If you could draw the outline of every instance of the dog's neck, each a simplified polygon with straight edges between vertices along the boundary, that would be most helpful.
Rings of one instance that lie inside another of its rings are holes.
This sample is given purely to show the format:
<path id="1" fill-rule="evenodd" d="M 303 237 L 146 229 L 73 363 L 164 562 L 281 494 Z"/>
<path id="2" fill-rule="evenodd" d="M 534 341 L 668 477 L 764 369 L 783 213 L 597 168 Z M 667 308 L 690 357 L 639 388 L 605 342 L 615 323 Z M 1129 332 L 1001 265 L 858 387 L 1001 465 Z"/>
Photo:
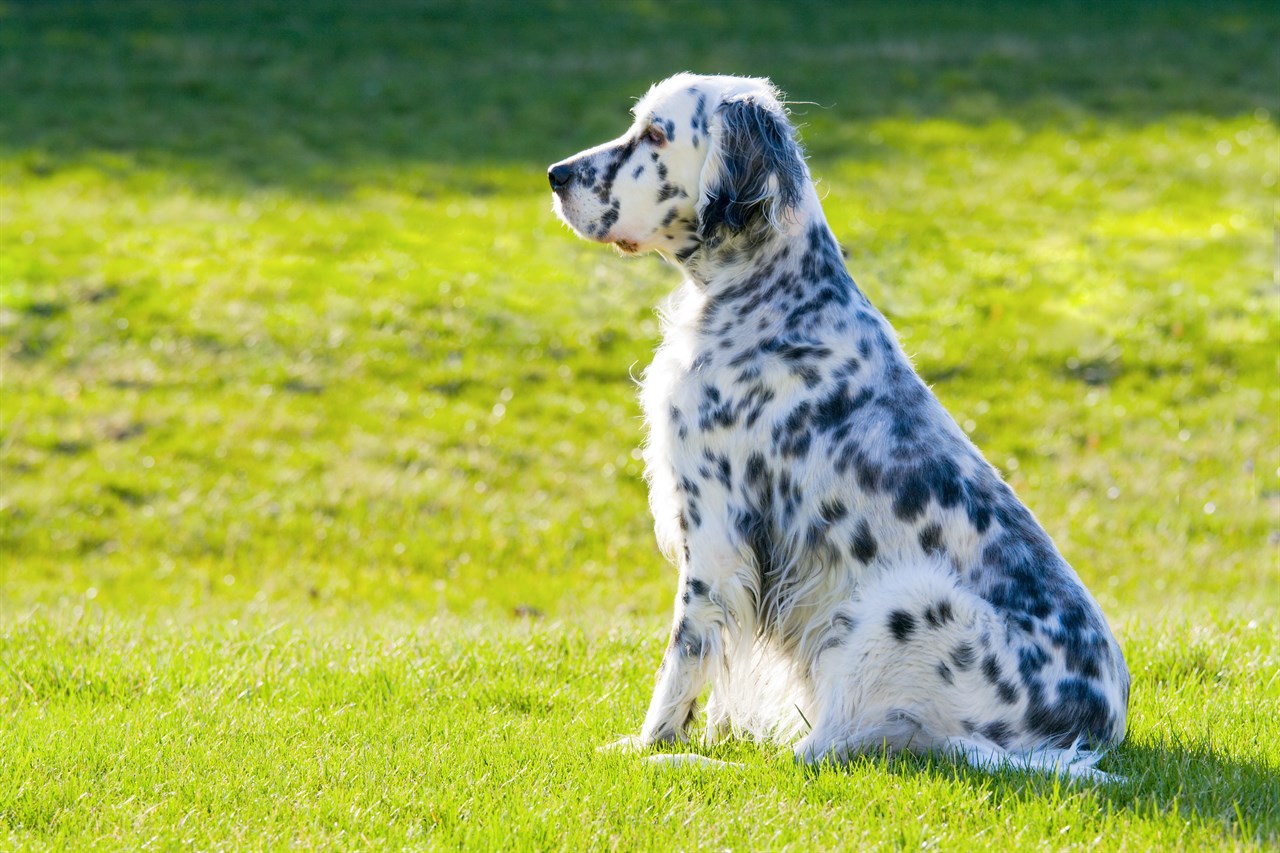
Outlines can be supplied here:
<path id="1" fill-rule="evenodd" d="M 664 257 L 680 269 L 697 288 L 708 293 L 738 284 L 744 277 L 758 274 L 762 266 L 769 266 L 772 259 L 781 259 L 803 250 L 815 228 L 825 235 L 831 235 L 825 216 L 815 190 L 811 186 L 799 205 L 781 215 L 775 223 L 760 216 L 738 232 L 720 229 L 705 237 L 690 236 L 687 243 L 674 253 L 664 253 Z"/>
<path id="2" fill-rule="evenodd" d="M 686 275 L 685 282 L 669 302 L 671 326 L 707 329 L 742 324 L 749 315 L 758 329 L 773 328 L 779 334 L 815 334 L 820 327 L 829 326 L 840 334 L 849 334 L 855 326 L 866 326 L 875 339 L 893 339 L 887 322 L 859 290 L 844 263 L 843 254 L 825 218 L 815 191 L 810 190 L 807 197 L 775 225 L 760 219 L 738 233 L 718 235 L 716 239 L 693 242 L 683 257 L 670 258 Z"/>

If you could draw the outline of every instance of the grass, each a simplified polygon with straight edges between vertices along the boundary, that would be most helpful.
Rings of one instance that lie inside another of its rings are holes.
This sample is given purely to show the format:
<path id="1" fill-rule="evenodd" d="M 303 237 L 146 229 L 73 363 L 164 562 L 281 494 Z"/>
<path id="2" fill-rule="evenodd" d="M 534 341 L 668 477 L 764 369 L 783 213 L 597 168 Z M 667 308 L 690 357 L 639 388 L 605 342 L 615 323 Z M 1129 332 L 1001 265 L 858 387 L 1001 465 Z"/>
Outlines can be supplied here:
<path id="1" fill-rule="evenodd" d="M 1265 4 L 736 5 L 627 3 L 587 16 L 550 0 L 514 11 L 492 3 L 112 3 L 0 3 L 0 754 L 0 844 L 18 847 L 98 846 L 797 847 L 1266 847 L 1280 843 L 1280 347 L 1280 281 L 1276 276 L 1280 15 Z M 770 748 L 728 746 L 743 773 L 662 775 L 593 747 L 639 725 L 673 583 L 651 540 L 636 450 L 642 435 L 629 373 L 644 365 L 658 335 L 652 306 L 675 282 L 656 260 L 628 261 L 574 239 L 549 216 L 544 165 L 622 130 L 630 100 L 652 81 L 682 68 L 769 75 L 791 94 L 830 218 L 860 285 L 889 316 L 935 392 L 1034 510 L 1105 606 L 1136 674 L 1130 740 L 1108 760 L 1132 785 L 1089 790 L 905 759 L 804 774 Z"/>
<path id="2" fill-rule="evenodd" d="M 0 772 L 5 780 L 4 819 L 9 843 L 57 846 L 459 846 L 476 849 L 548 848 L 838 848 L 943 846 L 962 850 L 1037 846 L 1142 849 L 1223 845 L 1229 839 L 1265 839 L 1276 823 L 1280 789 L 1275 777 L 1275 637 L 1255 626 L 1205 625 L 1188 636 L 1173 636 L 1160 625 L 1129 631 L 1129 659 L 1144 688 L 1135 695 L 1135 732 L 1109 764 L 1133 778 L 1128 786 L 1070 787 L 1045 778 L 993 777 L 922 759 L 868 760 L 842 770 L 801 771 L 776 749 L 732 744 L 718 754 L 747 764 L 742 771 L 650 772 L 632 757 L 597 754 L 596 746 L 634 725 L 661 642 L 644 624 L 492 626 L 443 618 L 423 623 L 323 625 L 178 620 L 144 627 L 116 618 L 53 619 L 39 616 L 12 627 L 4 637 L 4 661 L 22 660 L 9 722 L 0 732 Z"/>

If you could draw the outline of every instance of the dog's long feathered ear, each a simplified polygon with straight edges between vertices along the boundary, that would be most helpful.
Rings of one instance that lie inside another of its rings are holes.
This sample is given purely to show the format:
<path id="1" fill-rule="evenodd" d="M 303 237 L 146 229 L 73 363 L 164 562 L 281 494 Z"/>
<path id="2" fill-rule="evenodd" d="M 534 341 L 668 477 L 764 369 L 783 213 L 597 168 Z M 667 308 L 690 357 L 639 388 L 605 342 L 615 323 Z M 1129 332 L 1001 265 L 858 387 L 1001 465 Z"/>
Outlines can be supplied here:
<path id="1" fill-rule="evenodd" d="M 727 100 L 716 110 L 711 129 L 711 149 L 702 173 L 697 213 L 700 236 L 707 239 L 719 232 L 739 233 L 763 221 L 776 228 L 800 201 L 807 175 L 801 150 L 780 103 L 772 97 L 752 93 Z"/>

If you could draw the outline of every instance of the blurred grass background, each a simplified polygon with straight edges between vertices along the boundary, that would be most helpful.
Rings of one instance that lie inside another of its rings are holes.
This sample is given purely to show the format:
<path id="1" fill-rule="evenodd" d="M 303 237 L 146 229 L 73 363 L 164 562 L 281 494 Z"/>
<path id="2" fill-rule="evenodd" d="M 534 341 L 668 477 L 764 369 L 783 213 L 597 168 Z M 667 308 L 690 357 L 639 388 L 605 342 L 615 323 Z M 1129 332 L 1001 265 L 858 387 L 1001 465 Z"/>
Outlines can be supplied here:
<path id="1" fill-rule="evenodd" d="M 1280 170 L 1280 10 L 1267 2 L 699 3 L 531 3 L 0 0 L 0 846 L 441 846 L 478 848 L 949 847 L 956 849 L 1266 847 L 1280 838 L 1280 294 L 1277 193 Z M 1103 603 L 1136 675 L 1129 740 L 1107 760 L 1131 785 L 1087 790 L 901 760 L 804 775 L 766 747 L 728 746 L 744 774 L 664 777 L 593 747 L 637 726 L 662 643 L 674 576 L 654 548 L 636 451 L 643 435 L 632 382 L 658 340 L 653 306 L 676 282 L 672 269 L 577 241 L 551 217 L 545 165 L 622 131 L 631 101 L 652 82 L 682 69 L 771 76 L 790 96 L 831 221 L 859 284 L 888 315 L 937 395 L 1030 505 Z"/>
<path id="2" fill-rule="evenodd" d="M 557 614 L 625 605 L 649 613 L 665 607 L 670 577 L 652 545 L 636 451 L 642 435 L 631 380 L 657 341 L 653 306 L 676 276 L 654 259 L 626 261 L 574 240 L 549 214 L 544 165 L 622 130 L 631 98 L 677 69 L 769 75 L 798 102 L 792 107 L 855 278 L 891 319 L 936 393 L 1035 510 L 1113 615 L 1184 607 L 1249 612 L 1280 600 L 1280 452 L 1278 446 L 1276 215 L 1279 16 L 1270 4 L 906 4 L 504 3 L 72 2 L 0 3 L 0 195 L 0 544 L 8 609 L 88 600 L 127 612 L 231 606 L 510 613 L 517 605 Z"/>

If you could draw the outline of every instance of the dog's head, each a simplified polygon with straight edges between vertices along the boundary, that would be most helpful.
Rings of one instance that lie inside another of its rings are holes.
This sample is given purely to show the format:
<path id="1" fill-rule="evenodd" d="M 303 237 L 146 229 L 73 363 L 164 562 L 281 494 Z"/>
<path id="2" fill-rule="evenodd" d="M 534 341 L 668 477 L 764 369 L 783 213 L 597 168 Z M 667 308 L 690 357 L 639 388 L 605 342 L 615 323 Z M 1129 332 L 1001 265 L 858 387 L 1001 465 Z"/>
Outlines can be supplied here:
<path id="1" fill-rule="evenodd" d="M 800 202 L 808 180 L 807 168 L 777 90 L 765 79 L 679 74 L 652 87 L 636 106 L 634 123 L 624 135 L 553 165 L 548 171 L 557 214 L 581 236 L 598 242 L 612 243 L 628 253 L 655 250 L 682 260 L 703 243 L 779 226 Z"/>

